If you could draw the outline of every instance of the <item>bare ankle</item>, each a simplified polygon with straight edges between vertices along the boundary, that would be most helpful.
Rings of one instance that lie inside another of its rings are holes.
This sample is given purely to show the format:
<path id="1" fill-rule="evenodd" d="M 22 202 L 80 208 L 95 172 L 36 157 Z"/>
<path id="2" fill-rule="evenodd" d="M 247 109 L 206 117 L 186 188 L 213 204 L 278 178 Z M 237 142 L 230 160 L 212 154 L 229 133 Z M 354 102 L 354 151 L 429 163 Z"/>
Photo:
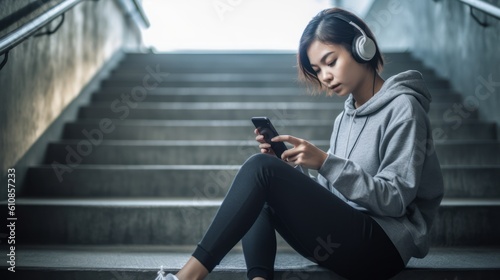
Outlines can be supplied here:
<path id="1" fill-rule="evenodd" d="M 188 261 L 176 275 L 176 277 L 180 280 L 201 280 L 205 278 L 208 274 L 209 273 L 207 269 L 195 258 L 191 257 Z"/>

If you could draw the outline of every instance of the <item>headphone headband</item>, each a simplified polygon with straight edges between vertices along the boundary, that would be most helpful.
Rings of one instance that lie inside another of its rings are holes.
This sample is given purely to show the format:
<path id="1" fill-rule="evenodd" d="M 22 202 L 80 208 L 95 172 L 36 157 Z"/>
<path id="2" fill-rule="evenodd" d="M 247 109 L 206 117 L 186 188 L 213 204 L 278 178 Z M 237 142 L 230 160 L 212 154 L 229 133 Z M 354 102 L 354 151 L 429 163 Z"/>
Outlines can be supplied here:
<path id="1" fill-rule="evenodd" d="M 352 21 L 350 21 L 349 24 L 352 25 L 357 29 L 358 29 L 363 36 L 363 37 L 368 38 L 366 34 L 357 24 Z"/>
<path id="2" fill-rule="evenodd" d="M 331 15 L 355 27 L 362 35 L 355 36 L 352 43 L 352 48 L 353 58 L 360 63 L 364 63 L 368 62 L 373 59 L 376 53 L 376 46 L 373 40 L 367 36 L 363 29 L 347 17 L 341 14 L 336 13 Z"/>

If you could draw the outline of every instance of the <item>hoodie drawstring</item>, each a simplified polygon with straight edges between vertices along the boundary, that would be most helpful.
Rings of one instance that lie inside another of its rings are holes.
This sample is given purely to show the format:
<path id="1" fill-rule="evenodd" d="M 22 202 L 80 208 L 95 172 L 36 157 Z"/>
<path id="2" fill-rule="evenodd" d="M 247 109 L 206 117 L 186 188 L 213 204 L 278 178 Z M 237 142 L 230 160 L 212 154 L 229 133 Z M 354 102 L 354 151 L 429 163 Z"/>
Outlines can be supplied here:
<path id="1" fill-rule="evenodd" d="M 352 131 L 353 125 L 355 122 L 355 118 L 357 114 L 356 110 L 352 116 L 352 117 L 348 133 L 346 147 L 345 146 L 344 158 L 348 159 L 349 158 L 352 151 L 356 145 L 359 139 L 359 137 L 362 132 L 363 131 L 370 116 L 367 117 L 356 139 L 353 144 L 352 150 L 348 152 L 351 133 Z M 335 138 L 335 141 L 333 149 L 333 154 L 336 154 L 336 150 L 338 141 L 338 139 L 340 132 L 341 125 L 344 117 L 345 112 L 343 112 L 338 126 L 337 131 Z"/>
<path id="2" fill-rule="evenodd" d="M 345 150 L 344 157 L 345 158 L 347 159 L 348 157 L 347 158 L 347 153 L 349 145 L 350 137 L 352 129 L 357 112 L 358 111 L 355 111 L 352 117 L 349 130 L 348 133 L 347 142 Z"/>

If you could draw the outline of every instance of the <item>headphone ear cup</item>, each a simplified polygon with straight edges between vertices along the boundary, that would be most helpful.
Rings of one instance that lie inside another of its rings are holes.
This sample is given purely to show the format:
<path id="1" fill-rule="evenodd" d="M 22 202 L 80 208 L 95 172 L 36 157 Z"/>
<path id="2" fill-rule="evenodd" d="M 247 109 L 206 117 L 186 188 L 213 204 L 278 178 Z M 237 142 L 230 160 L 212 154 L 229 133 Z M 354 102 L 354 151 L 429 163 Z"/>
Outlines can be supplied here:
<path id="1" fill-rule="evenodd" d="M 352 52 L 354 57 L 357 62 L 361 63 L 365 63 L 370 61 L 375 56 L 376 52 L 376 46 L 374 42 L 371 38 L 360 35 L 358 35 L 353 39 L 352 48 Z"/>
<path id="2" fill-rule="evenodd" d="M 361 39 L 362 35 L 358 35 L 354 37 L 352 44 L 352 50 L 351 50 L 353 58 L 354 58 L 356 62 L 361 63 L 365 63 L 365 61 L 360 57 L 359 52 L 357 45 L 357 42 Z"/>

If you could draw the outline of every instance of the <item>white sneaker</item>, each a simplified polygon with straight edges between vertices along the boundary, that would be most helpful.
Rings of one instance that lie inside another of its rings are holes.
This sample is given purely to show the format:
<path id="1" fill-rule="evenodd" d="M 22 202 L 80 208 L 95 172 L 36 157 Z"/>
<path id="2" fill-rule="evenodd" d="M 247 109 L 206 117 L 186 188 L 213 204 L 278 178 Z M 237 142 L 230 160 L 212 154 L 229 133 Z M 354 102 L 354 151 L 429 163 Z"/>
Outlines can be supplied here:
<path id="1" fill-rule="evenodd" d="M 161 266 L 160 271 L 157 272 L 158 275 L 156 279 L 155 277 L 155 280 L 179 280 L 175 275 L 168 273 L 170 274 L 166 274 L 166 273 L 163 268 L 163 266 Z"/>
<path id="2" fill-rule="evenodd" d="M 170 274 L 167 274 L 165 279 L 168 280 L 179 280 L 175 275 L 168 273 Z"/>

